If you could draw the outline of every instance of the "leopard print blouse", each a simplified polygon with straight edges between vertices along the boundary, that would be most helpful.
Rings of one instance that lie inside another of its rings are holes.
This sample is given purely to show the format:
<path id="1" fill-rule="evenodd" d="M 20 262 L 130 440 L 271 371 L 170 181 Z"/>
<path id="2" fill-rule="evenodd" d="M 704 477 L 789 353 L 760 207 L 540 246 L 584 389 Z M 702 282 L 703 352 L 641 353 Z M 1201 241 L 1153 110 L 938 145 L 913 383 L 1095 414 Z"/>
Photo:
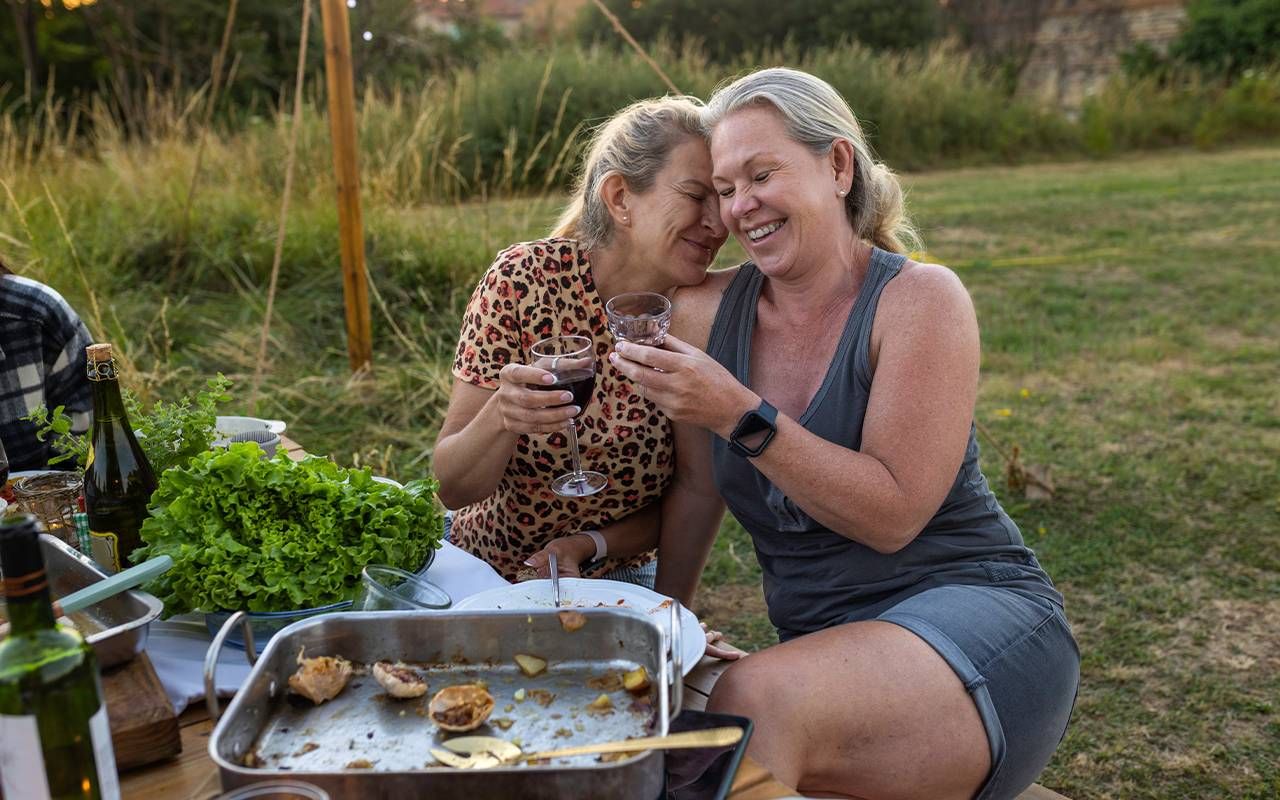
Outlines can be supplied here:
<path id="1" fill-rule="evenodd" d="M 564 498 L 551 491 L 552 480 L 572 468 L 566 434 L 520 436 L 508 467 L 493 495 L 456 511 L 452 525 L 452 542 L 487 562 L 508 580 L 517 580 L 525 559 L 559 537 L 610 524 L 659 499 L 670 480 L 674 465 L 672 425 L 606 357 L 614 342 L 608 331 L 604 305 L 594 285 L 588 253 L 572 239 L 555 238 L 516 244 L 501 252 L 480 280 L 466 308 L 452 372 L 457 378 L 485 389 L 497 390 L 499 370 L 509 362 L 531 363 L 530 348 L 538 341 L 551 335 L 585 335 L 594 340 L 598 373 L 593 398 L 578 420 L 583 469 L 599 471 L 610 481 L 605 489 L 587 498 Z M 621 566 L 640 566 L 654 559 L 652 552 L 627 559 L 608 558 L 591 572 L 594 576 Z"/>

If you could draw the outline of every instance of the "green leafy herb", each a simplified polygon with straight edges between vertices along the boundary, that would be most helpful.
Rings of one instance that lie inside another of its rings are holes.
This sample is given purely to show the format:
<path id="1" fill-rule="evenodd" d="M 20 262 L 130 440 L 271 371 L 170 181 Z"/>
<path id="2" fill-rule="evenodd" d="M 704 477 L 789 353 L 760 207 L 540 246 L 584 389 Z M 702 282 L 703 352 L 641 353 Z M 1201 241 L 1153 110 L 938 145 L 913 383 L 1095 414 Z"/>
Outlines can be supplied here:
<path id="1" fill-rule="evenodd" d="M 175 403 L 156 402 L 148 412 L 144 411 L 136 396 L 127 390 L 121 393 L 130 421 L 140 435 L 139 442 L 155 473 L 159 475 L 170 467 L 184 465 L 197 455 L 208 450 L 214 438 L 218 405 L 230 401 L 231 397 L 227 390 L 232 382 L 220 373 L 215 377 L 207 380 L 205 389 L 197 392 L 194 398 L 185 395 Z"/>
<path id="2" fill-rule="evenodd" d="M 150 516 L 140 531 L 145 544 L 131 555 L 133 562 L 163 554 L 173 557 L 174 567 L 146 587 L 164 601 L 166 614 L 219 610 L 282 611 L 326 605 L 350 598 L 367 563 L 383 563 L 415 572 L 442 539 L 443 517 L 434 500 L 435 480 L 417 480 L 401 488 L 374 481 L 368 469 L 345 469 L 316 456 L 294 463 L 283 452 L 267 461 L 256 443 L 248 442 L 196 455 L 187 465 L 164 472 L 151 501 Z"/>
<path id="3" fill-rule="evenodd" d="M 72 418 L 64 413 L 65 406 L 61 405 L 54 408 L 51 414 L 46 406 L 42 404 L 22 419 L 33 422 L 37 427 L 36 438 L 43 443 L 49 436 L 53 436 L 53 447 L 59 454 L 50 457 L 48 464 L 52 466 L 73 458 L 82 470 L 87 460 L 89 445 L 87 435 L 72 433 Z"/>
<path id="4" fill-rule="evenodd" d="M 171 467 L 184 465 L 197 454 L 207 450 L 216 436 L 215 429 L 218 406 L 229 401 L 231 397 L 227 391 L 232 381 L 219 374 L 207 381 L 206 388 L 191 396 L 185 395 L 174 403 L 156 402 L 149 411 L 143 409 L 141 402 L 129 389 L 123 389 L 121 393 L 131 425 L 138 434 L 138 441 L 157 476 Z M 56 407 L 51 414 L 46 407 L 41 406 L 25 418 L 37 425 L 37 438 L 41 441 L 52 435 L 54 448 L 61 452 L 48 461 L 52 465 L 74 458 L 78 466 L 83 469 L 87 459 L 89 436 L 71 433 L 71 418 L 65 414 L 63 405 Z"/>

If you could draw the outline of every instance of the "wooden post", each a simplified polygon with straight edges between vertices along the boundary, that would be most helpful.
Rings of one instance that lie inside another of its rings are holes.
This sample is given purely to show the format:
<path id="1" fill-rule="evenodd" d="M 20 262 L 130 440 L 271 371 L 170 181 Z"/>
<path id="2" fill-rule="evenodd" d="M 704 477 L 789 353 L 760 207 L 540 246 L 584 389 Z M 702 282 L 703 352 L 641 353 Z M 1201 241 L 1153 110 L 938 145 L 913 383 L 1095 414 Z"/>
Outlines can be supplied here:
<path id="1" fill-rule="evenodd" d="M 360 205 L 353 81 L 348 14 L 345 0 L 321 0 L 329 112 L 338 202 L 340 245 L 350 366 L 355 373 L 372 367 L 371 318 L 366 278 L 361 209 Z"/>

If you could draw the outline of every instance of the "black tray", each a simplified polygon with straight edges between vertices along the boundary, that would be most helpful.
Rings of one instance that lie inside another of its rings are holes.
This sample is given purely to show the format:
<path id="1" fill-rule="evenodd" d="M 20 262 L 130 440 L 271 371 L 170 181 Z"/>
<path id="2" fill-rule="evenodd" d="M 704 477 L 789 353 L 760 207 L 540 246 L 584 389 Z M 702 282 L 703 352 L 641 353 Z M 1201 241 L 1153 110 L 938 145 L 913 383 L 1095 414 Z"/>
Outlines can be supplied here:
<path id="1" fill-rule="evenodd" d="M 665 755 L 665 800 L 723 800 L 728 797 L 735 777 L 747 748 L 753 729 L 753 723 L 749 718 L 712 712 L 685 710 L 670 722 L 670 733 L 727 726 L 740 727 L 743 731 L 742 739 L 735 745 L 717 748 L 705 748 L 668 751 Z"/>

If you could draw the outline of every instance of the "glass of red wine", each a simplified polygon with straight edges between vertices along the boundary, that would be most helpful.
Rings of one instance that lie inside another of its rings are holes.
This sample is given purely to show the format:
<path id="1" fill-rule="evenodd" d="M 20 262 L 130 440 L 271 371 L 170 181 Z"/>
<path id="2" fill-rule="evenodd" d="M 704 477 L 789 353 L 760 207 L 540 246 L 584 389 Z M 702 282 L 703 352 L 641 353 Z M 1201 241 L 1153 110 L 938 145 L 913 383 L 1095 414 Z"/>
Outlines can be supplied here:
<path id="1" fill-rule="evenodd" d="M 556 378 L 552 384 L 538 384 L 534 387 L 541 390 L 568 391 L 573 395 L 570 403 L 580 408 L 578 414 L 569 421 L 567 428 L 573 468 L 571 472 L 557 477 L 551 486 L 554 492 L 565 497 L 582 497 L 595 494 L 607 486 L 607 479 L 602 473 L 582 470 L 576 427 L 577 419 L 586 409 L 593 398 L 596 374 L 596 363 L 593 340 L 584 336 L 554 336 L 538 342 L 532 346 L 533 365 L 549 372 Z"/>

